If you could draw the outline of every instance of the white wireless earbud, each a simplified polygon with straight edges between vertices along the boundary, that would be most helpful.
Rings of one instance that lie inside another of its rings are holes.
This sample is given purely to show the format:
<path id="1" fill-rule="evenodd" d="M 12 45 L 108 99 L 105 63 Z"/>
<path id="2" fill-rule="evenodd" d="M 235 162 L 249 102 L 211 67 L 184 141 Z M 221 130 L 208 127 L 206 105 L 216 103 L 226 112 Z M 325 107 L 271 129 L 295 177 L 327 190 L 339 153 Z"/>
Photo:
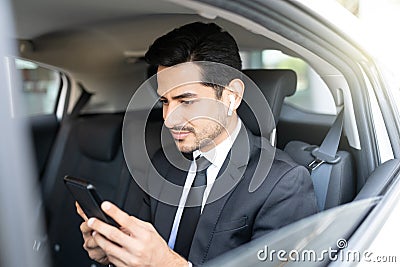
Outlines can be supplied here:
<path id="1" fill-rule="evenodd" d="M 230 104 L 229 106 L 227 115 L 230 116 L 233 114 L 233 111 L 235 103 L 235 97 L 233 95 L 229 95 Z"/>

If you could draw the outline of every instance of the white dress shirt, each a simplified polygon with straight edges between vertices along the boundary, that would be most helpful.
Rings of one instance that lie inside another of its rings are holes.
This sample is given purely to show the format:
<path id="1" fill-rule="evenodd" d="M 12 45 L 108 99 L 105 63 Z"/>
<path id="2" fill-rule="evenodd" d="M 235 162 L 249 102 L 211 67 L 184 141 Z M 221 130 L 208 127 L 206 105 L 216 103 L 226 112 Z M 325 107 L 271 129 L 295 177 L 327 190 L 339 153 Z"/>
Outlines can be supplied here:
<path id="1" fill-rule="evenodd" d="M 206 152 L 202 152 L 199 150 L 193 151 L 193 159 L 197 158 L 199 155 L 204 157 L 212 163 L 207 169 L 207 185 L 203 197 L 202 202 L 201 213 L 203 210 L 206 202 L 211 189 L 224 162 L 231 148 L 233 143 L 237 137 L 241 128 L 242 123 L 239 117 L 237 124 L 234 130 L 230 136 L 214 148 Z M 197 168 L 195 160 L 193 160 L 190 167 L 187 175 L 183 190 L 173 224 L 168 243 L 169 247 L 172 249 L 174 248 L 179 226 L 187 198 L 191 187 L 195 177 Z"/>

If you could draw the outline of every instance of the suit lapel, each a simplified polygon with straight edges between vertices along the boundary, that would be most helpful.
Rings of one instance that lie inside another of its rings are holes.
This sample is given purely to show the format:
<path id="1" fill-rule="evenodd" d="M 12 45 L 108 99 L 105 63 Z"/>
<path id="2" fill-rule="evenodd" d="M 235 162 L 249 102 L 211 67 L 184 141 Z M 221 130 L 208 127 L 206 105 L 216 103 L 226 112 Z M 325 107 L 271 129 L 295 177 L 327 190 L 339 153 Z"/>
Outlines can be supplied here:
<path id="1" fill-rule="evenodd" d="M 254 137 L 243 125 L 235 141 L 228 156 L 223 165 L 220 171 L 207 200 L 207 204 L 204 208 L 197 227 L 192 244 L 189 256 L 189 260 L 196 264 L 203 264 L 207 256 L 209 245 L 212 240 L 214 232 L 222 211 L 226 203 L 229 199 L 235 188 L 243 176 L 253 148 Z"/>

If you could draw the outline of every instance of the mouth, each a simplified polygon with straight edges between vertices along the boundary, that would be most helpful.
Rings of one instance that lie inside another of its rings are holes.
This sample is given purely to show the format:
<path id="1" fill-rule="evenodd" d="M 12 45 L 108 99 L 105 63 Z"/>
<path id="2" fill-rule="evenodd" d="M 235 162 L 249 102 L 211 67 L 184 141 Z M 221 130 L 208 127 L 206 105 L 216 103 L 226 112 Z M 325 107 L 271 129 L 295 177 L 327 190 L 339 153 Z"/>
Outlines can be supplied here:
<path id="1" fill-rule="evenodd" d="M 175 140 L 182 140 L 186 138 L 191 132 L 189 131 L 182 131 L 170 130 L 170 131 L 172 135 Z"/>

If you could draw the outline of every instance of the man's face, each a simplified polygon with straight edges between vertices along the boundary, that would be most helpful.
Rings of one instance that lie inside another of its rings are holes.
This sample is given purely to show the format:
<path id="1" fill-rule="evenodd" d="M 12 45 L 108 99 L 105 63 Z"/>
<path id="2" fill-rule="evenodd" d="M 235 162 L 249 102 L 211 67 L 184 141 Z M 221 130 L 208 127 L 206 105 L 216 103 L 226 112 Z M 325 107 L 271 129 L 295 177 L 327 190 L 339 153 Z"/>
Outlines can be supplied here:
<path id="1" fill-rule="evenodd" d="M 193 64 L 186 64 L 168 68 L 164 67 L 159 67 L 157 76 L 158 84 L 158 88 L 157 92 L 163 105 L 163 113 L 164 123 L 171 133 L 179 150 L 183 152 L 191 152 L 197 149 L 207 151 L 227 138 L 229 134 L 226 129 L 228 119 L 226 114 L 226 104 L 224 94 L 221 99 L 217 99 L 215 89 L 211 87 L 205 86 L 200 83 L 201 79 L 199 68 Z"/>

